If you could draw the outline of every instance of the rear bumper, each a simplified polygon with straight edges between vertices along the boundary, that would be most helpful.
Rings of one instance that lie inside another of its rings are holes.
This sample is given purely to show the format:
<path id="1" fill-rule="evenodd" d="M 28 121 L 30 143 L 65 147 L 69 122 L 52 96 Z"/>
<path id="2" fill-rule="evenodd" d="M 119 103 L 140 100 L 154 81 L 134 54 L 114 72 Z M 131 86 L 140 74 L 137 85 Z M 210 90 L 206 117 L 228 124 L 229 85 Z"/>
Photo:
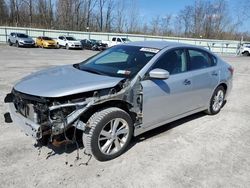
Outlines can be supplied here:
<path id="1" fill-rule="evenodd" d="M 26 118 L 24 116 L 17 112 L 15 107 L 13 103 L 9 103 L 9 110 L 11 117 L 11 118 L 15 125 L 19 127 L 24 133 L 38 140 L 39 139 L 41 139 L 42 135 L 41 126 Z"/>

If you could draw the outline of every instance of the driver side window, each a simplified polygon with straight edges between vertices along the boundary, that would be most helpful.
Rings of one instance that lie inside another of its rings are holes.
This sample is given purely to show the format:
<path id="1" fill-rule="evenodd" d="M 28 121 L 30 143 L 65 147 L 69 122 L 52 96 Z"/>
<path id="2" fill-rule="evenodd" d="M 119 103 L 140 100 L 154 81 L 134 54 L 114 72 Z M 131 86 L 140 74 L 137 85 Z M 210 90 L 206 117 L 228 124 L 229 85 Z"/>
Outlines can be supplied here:
<path id="1" fill-rule="evenodd" d="M 153 66 L 152 70 L 158 68 L 166 70 L 171 74 L 169 75 L 185 72 L 187 71 L 187 58 L 186 53 L 184 49 L 176 49 L 178 50 L 173 50 L 166 53 L 161 56 Z"/>

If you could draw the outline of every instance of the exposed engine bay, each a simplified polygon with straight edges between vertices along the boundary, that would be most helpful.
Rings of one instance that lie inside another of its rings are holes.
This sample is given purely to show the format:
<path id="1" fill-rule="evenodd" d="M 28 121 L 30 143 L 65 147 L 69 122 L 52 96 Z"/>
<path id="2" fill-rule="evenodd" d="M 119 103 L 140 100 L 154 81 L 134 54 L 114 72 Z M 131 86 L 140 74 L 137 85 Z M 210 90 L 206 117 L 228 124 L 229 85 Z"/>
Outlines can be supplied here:
<path id="1" fill-rule="evenodd" d="M 109 106 L 115 106 L 125 110 L 130 114 L 134 122 L 134 126 L 139 126 L 142 122 L 142 87 L 139 79 L 134 86 L 132 90 L 129 79 L 124 79 L 115 86 L 115 87 L 77 94 L 55 98 L 48 98 L 30 95 L 22 93 L 13 89 L 11 94 L 6 95 L 5 102 L 13 106 L 15 111 L 26 119 L 25 125 L 34 138 L 43 144 L 51 143 L 55 146 L 58 146 L 74 138 L 73 142 L 82 138 L 79 133 L 88 130 L 88 121 L 91 116 L 94 113 L 99 110 Z M 77 134 L 80 138 L 76 138 Z"/>

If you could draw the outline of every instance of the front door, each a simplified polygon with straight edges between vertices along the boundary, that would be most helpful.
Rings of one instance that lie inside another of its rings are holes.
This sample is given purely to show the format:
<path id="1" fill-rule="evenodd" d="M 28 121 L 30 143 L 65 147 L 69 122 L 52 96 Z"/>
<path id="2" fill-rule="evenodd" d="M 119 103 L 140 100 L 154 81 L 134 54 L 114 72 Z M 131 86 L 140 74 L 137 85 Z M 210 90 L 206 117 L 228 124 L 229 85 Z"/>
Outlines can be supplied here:
<path id="1" fill-rule="evenodd" d="M 147 79 L 142 81 L 143 91 L 143 126 L 145 127 L 154 126 L 155 124 L 163 122 L 180 115 L 190 111 L 195 110 L 197 106 L 195 102 L 196 97 L 195 92 L 193 89 L 193 83 L 192 76 L 187 70 L 187 57 L 185 49 L 176 49 L 163 54 L 153 66 L 151 70 L 157 68 L 165 69 L 170 73 L 170 77 L 165 80 Z"/>

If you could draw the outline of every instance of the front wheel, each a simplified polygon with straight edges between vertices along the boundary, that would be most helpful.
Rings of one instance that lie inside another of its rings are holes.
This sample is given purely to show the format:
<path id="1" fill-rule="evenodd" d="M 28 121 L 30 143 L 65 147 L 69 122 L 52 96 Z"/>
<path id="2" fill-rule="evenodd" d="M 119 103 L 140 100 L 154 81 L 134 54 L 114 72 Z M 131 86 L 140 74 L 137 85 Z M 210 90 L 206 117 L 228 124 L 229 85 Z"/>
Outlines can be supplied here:
<path id="1" fill-rule="evenodd" d="M 16 41 L 16 47 L 18 47 L 19 49 L 20 46 L 18 41 Z"/>
<path id="2" fill-rule="evenodd" d="M 69 50 L 70 49 L 68 44 L 66 44 L 66 49 Z"/>
<path id="3" fill-rule="evenodd" d="M 89 125 L 90 129 L 84 132 L 83 136 L 83 140 L 85 145 L 86 152 L 93 155 L 97 160 L 101 161 L 105 161 L 113 159 L 117 157 L 123 153 L 128 145 L 132 137 L 133 129 L 133 124 L 131 118 L 128 113 L 118 108 L 112 107 L 113 108 L 108 108 L 98 112 L 93 115 L 89 120 L 87 124 Z"/>
<path id="4" fill-rule="evenodd" d="M 210 105 L 207 111 L 205 112 L 210 115 L 214 115 L 220 112 L 220 111 L 223 106 L 225 99 L 225 92 L 226 94 L 224 87 L 222 86 L 220 86 L 216 88 L 214 92 L 210 101 Z"/>

